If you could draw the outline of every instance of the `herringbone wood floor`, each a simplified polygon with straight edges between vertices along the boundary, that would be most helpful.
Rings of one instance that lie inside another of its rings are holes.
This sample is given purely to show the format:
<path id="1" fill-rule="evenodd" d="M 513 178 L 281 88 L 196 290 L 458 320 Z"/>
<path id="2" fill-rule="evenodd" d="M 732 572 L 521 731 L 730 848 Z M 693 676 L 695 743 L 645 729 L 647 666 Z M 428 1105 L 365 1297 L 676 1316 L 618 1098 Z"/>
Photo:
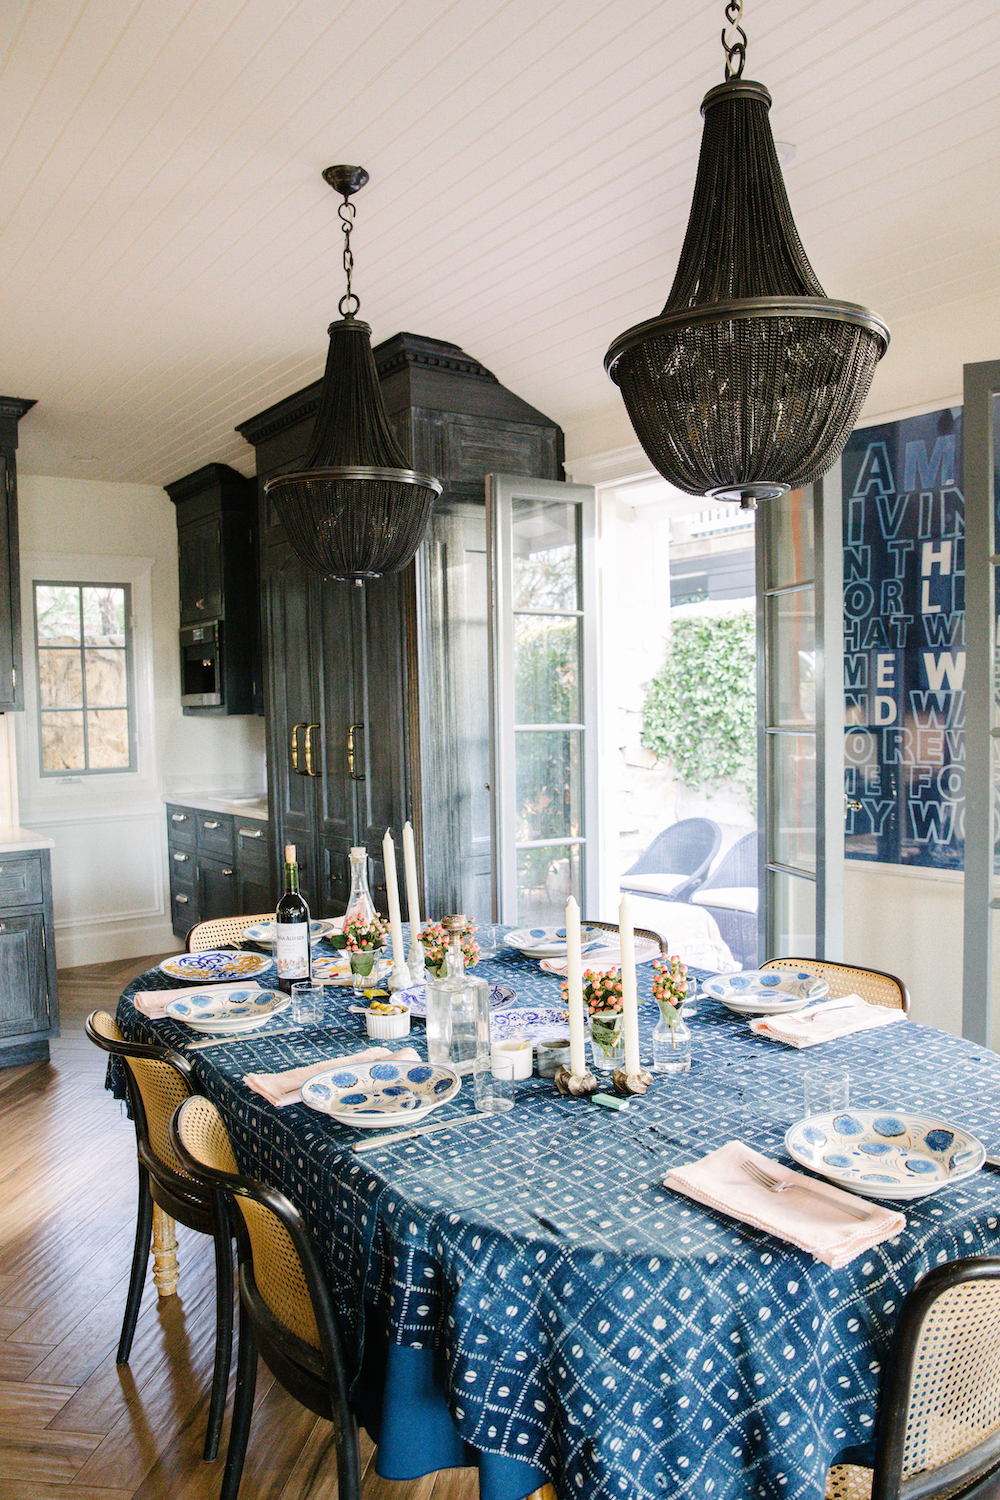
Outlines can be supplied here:
<path id="1" fill-rule="evenodd" d="M 122 1109 L 103 1088 L 105 1058 L 84 1037 L 81 1023 L 92 1008 L 111 1009 L 127 980 L 156 960 L 148 959 L 66 970 L 59 974 L 63 1037 L 53 1042 L 51 1063 L 0 1070 L 0 1495 L 3 1500 L 214 1500 L 220 1486 L 228 1433 L 228 1417 L 217 1462 L 201 1460 L 214 1340 L 214 1273 L 210 1241 L 177 1225 L 181 1278 L 178 1296 L 158 1300 L 150 1275 L 128 1367 L 115 1365 L 135 1228 L 136 1178 L 134 1131 Z M 335 1465 L 328 1444 L 331 1428 L 297 1405 L 261 1365 L 241 1500 L 299 1500 L 336 1495 Z M 476 1470 L 449 1470 L 407 1484 L 384 1481 L 373 1473 L 371 1444 L 363 1437 L 364 1500 L 473 1500 L 478 1493 Z"/>

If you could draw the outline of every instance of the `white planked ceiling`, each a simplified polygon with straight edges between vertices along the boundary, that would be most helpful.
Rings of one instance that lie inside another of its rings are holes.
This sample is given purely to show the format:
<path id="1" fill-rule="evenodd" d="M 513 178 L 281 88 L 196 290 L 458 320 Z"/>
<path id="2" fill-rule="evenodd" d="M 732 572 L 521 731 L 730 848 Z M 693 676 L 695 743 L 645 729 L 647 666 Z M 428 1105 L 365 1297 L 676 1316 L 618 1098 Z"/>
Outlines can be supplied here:
<path id="1" fill-rule="evenodd" d="M 214 460 L 252 472 L 252 456 L 233 425 L 319 376 L 342 282 L 337 201 L 319 174 L 332 161 L 361 162 L 372 176 L 358 204 L 355 284 L 376 343 L 402 329 L 455 341 L 567 429 L 571 453 L 631 440 L 617 390 L 603 374 L 603 354 L 614 335 L 663 306 L 686 225 L 701 129 L 700 98 L 722 75 L 720 0 L 57 0 L 5 0 L 0 26 L 0 392 L 39 401 L 20 427 L 24 471 L 161 484 Z M 749 75 L 771 88 L 775 137 L 796 147 L 785 178 L 804 245 L 828 294 L 868 304 L 888 319 L 894 337 L 868 407 L 883 412 L 960 393 L 962 360 L 1000 356 L 999 76 L 995 64 L 998 0 L 745 0 Z"/>

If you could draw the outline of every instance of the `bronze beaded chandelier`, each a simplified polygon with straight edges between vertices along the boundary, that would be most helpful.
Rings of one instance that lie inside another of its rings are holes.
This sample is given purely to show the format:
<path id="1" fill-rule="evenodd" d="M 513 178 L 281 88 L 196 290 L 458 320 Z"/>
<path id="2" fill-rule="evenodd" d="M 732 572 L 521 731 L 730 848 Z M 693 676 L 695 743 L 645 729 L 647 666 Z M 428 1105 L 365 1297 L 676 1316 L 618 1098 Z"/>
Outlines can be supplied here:
<path id="1" fill-rule="evenodd" d="M 837 460 L 854 426 L 890 337 L 883 319 L 861 306 L 827 298 L 802 248 L 789 205 L 768 117 L 772 97 L 762 84 L 742 79 L 748 37 L 740 24 L 743 0 L 729 0 L 722 40 L 726 55 L 725 82 L 711 89 L 702 102 L 704 130 L 690 216 L 674 282 L 662 314 L 625 331 L 609 347 L 604 367 L 619 386 L 639 442 L 658 472 L 681 491 L 750 507 L 819 478 Z"/>
<path id="2" fill-rule="evenodd" d="M 352 289 L 353 256 L 350 241 L 355 209 L 350 197 L 368 182 L 368 173 L 361 167 L 341 165 L 327 168 L 322 176 L 344 199 L 338 210 L 344 233 L 343 261 L 347 290 L 337 306 L 342 318 L 329 326 L 330 345 L 312 436 L 302 469 L 272 477 L 263 488 L 273 499 L 292 548 L 308 567 L 330 578 L 361 580 L 400 571 L 410 562 L 424 534 L 433 503 L 443 488 L 436 479 L 412 471 L 388 423 L 370 343 L 371 326 L 356 318 L 361 302 Z"/>

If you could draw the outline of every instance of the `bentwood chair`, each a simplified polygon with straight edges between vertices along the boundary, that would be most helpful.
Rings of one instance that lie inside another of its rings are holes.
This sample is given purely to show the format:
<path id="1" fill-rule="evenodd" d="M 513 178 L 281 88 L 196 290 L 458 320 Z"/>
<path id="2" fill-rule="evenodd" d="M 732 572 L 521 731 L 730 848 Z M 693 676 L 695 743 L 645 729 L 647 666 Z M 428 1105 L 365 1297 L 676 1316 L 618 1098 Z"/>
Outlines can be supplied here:
<path id="1" fill-rule="evenodd" d="M 230 1440 L 220 1500 L 237 1500 L 251 1423 L 258 1352 L 281 1385 L 310 1410 L 334 1424 L 340 1500 L 360 1500 L 360 1456 L 357 1424 L 348 1404 L 348 1369 L 328 1287 L 314 1247 L 299 1212 L 280 1192 L 240 1176 L 228 1132 L 214 1103 L 203 1097 L 189 1097 L 179 1106 L 169 1126 L 172 1146 L 187 1171 L 207 1189 L 227 1197 L 237 1237 L 240 1299 L 239 1348 Z"/>
<path id="2" fill-rule="evenodd" d="M 213 919 L 198 923 L 189 930 L 186 942 L 187 952 L 200 952 L 226 945 L 240 945 L 244 930 L 250 926 L 274 920 L 274 911 L 262 914 Z"/>
<path id="3" fill-rule="evenodd" d="M 132 1269 L 116 1363 L 127 1365 L 138 1317 L 149 1256 L 154 1204 L 171 1218 L 200 1233 L 214 1236 L 217 1298 L 215 1361 L 204 1451 L 205 1460 L 213 1461 L 218 1451 L 231 1365 L 233 1326 L 233 1272 L 231 1231 L 216 1196 L 189 1175 L 174 1150 L 168 1134 L 169 1120 L 179 1103 L 196 1092 L 198 1086 L 189 1061 L 180 1053 L 152 1045 L 127 1042 L 110 1013 L 95 1010 L 85 1021 L 86 1036 L 99 1048 L 123 1060 L 130 1106 L 136 1133 L 139 1186 L 137 1220 Z"/>
<path id="4" fill-rule="evenodd" d="M 902 1303 L 887 1362 L 880 1397 L 874 1468 L 837 1464 L 827 1473 L 826 1500 L 983 1500 L 1000 1495 L 1000 1257 L 973 1257 L 938 1266 L 921 1276 Z"/>
<path id="5" fill-rule="evenodd" d="M 666 938 L 659 933 L 651 929 L 637 927 L 633 929 L 636 937 L 640 936 L 648 938 L 656 942 L 659 946 L 661 957 L 665 959 L 669 956 L 668 944 Z M 619 933 L 619 924 L 609 922 L 583 918 L 581 926 L 595 928 L 605 931 Z M 584 969 L 586 966 L 586 955 L 584 955 Z"/>
<path id="6" fill-rule="evenodd" d="M 761 966 L 765 969 L 802 970 L 828 981 L 830 999 L 856 993 L 869 1003 L 902 1010 L 909 1016 L 910 1000 L 908 991 L 902 980 L 888 973 L 841 963 L 811 958 L 783 957 L 770 959 Z"/>
<path id="7" fill-rule="evenodd" d="M 718 824 L 712 819 L 697 817 L 680 820 L 664 829 L 656 836 L 634 863 L 620 878 L 621 890 L 673 901 L 685 901 L 701 884 L 720 847 L 722 834 Z"/>

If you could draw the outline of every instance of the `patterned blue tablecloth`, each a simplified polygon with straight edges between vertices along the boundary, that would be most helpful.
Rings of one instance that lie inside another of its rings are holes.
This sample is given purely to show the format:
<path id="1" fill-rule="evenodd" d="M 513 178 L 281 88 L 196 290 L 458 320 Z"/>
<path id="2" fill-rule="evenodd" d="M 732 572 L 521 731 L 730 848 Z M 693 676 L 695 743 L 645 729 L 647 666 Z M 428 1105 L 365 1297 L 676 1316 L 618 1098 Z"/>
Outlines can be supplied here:
<path id="1" fill-rule="evenodd" d="M 284 1069 L 367 1046 L 362 1017 L 347 1013 L 351 992 L 331 989 L 323 1027 L 269 1040 L 265 1031 L 234 1045 L 190 1054 L 197 1073 L 226 1118 L 242 1170 L 283 1190 L 300 1208 L 318 1242 L 346 1325 L 361 1344 L 368 1305 L 399 1345 L 436 1350 L 445 1363 L 451 1413 L 463 1438 L 478 1450 L 524 1459 L 551 1477 L 561 1496 L 710 1497 L 714 1500 L 821 1500 L 827 1467 L 839 1453 L 872 1440 L 880 1364 L 900 1302 L 919 1274 L 934 1264 L 972 1254 L 1000 1254 L 1000 1177 L 988 1172 L 904 1207 L 908 1227 L 897 1237 L 835 1271 L 792 1247 L 698 1206 L 661 1186 L 666 1170 L 742 1133 L 767 1154 L 783 1159 L 783 1130 L 802 1113 L 803 1073 L 820 1061 L 850 1068 L 852 1101 L 934 1112 L 971 1128 L 993 1152 L 1000 1146 L 1000 1058 L 948 1034 L 906 1022 L 801 1052 L 754 1036 L 743 1019 L 703 998 L 693 1028 L 691 1073 L 657 1080 L 644 1098 L 618 1114 L 558 1097 L 550 1080 L 524 1082 L 512 1113 L 360 1155 L 348 1148 L 364 1135 L 298 1105 L 278 1111 L 242 1086 L 243 1073 Z M 558 981 L 512 951 L 480 967 L 487 978 L 512 984 L 521 1003 L 559 1003 Z M 118 1007 L 118 1022 L 129 1037 L 181 1045 L 191 1034 L 173 1021 L 148 1022 L 128 1001 L 132 991 L 176 984 L 155 969 L 129 985 Z M 639 966 L 643 1053 L 658 1015 L 650 996 L 650 965 Z M 473 1112 L 469 1083 L 440 1116 Z M 423 1047 L 423 1028 L 416 1022 L 405 1043 Z"/>

